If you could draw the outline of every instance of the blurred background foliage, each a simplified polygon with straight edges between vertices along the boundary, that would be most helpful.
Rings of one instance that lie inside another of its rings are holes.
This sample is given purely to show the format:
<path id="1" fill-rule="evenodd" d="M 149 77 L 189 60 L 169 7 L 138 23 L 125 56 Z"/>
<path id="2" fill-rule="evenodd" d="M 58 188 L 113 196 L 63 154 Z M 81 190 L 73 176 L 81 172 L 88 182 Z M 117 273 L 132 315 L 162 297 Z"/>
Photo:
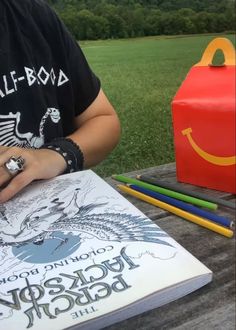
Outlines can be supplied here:
<path id="1" fill-rule="evenodd" d="M 231 32 L 235 30 L 235 0 L 130 0 L 47 0 L 48 4 L 54 8 L 65 24 L 77 40 L 86 40 L 109 39 L 141 37 L 145 36 L 166 35 L 193 34 Z"/>

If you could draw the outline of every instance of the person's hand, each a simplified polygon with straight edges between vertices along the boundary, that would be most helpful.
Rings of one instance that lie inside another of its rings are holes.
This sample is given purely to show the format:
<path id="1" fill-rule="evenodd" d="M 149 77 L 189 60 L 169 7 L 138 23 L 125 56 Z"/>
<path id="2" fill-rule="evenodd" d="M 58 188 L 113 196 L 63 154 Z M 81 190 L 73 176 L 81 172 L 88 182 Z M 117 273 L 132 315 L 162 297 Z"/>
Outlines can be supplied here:
<path id="1" fill-rule="evenodd" d="M 43 179 L 47 179 L 52 178 L 64 172 L 66 168 L 66 163 L 62 156 L 58 153 L 54 151 L 46 149 L 26 149 L 15 147 L 10 147 L 0 146 L 0 203 L 4 203 L 11 198 L 26 186 L 34 180 Z M 21 157 L 24 159 L 24 169 L 20 172 L 14 176 L 11 175 L 4 165 L 12 156 L 16 158 Z"/>

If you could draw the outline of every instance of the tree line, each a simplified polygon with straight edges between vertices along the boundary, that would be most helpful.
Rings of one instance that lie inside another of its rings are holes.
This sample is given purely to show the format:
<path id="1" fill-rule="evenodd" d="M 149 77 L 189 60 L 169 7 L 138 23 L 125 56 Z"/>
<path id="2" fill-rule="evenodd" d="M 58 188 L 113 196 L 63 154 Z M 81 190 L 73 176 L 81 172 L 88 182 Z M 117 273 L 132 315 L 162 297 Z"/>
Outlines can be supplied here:
<path id="1" fill-rule="evenodd" d="M 130 0 L 46 0 L 52 6 L 64 22 L 67 27 L 77 40 L 90 40 L 114 38 L 124 38 L 148 36 L 211 33 L 218 33 L 235 31 L 235 5 L 234 0 Z"/>

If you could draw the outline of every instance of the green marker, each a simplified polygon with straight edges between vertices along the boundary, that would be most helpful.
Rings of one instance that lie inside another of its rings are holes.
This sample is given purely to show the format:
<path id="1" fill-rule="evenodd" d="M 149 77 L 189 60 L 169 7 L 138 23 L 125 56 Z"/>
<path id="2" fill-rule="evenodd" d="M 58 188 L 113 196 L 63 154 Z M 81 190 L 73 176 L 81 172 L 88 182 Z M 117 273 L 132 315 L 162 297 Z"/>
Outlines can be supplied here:
<path id="1" fill-rule="evenodd" d="M 180 193 L 154 185 L 143 182 L 142 181 L 120 175 L 112 175 L 112 178 L 118 181 L 125 183 L 134 184 L 141 187 L 152 190 L 153 191 L 158 192 L 164 195 L 172 197 L 186 202 L 213 210 L 216 210 L 218 206 L 217 204 L 213 203 L 200 199 Z"/>

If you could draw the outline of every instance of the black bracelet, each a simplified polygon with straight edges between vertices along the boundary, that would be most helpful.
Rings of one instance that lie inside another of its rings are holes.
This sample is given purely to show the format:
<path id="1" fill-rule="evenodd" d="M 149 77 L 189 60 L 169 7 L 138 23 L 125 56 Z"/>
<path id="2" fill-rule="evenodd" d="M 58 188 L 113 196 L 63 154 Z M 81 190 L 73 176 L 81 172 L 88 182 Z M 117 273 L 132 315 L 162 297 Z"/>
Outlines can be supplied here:
<path id="1" fill-rule="evenodd" d="M 67 167 L 64 173 L 70 173 L 78 171 L 83 170 L 84 162 L 84 158 L 83 153 L 80 148 L 74 141 L 69 138 L 65 138 L 61 137 L 62 138 L 56 138 L 40 147 L 40 149 L 49 149 L 57 152 L 65 159 L 67 166 Z"/>

